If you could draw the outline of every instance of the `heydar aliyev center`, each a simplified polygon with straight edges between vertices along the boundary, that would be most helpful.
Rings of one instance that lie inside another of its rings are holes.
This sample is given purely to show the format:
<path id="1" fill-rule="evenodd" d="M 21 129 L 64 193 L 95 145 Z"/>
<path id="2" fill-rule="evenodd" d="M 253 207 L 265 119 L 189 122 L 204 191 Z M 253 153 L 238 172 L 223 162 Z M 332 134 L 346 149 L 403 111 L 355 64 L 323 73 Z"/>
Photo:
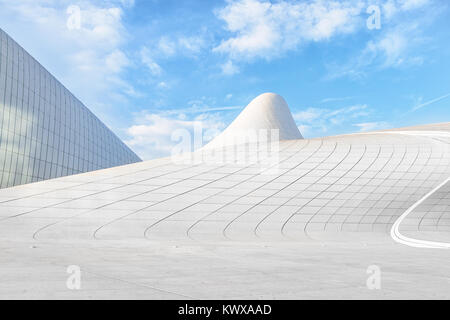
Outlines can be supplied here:
<path id="1" fill-rule="evenodd" d="M 64 298 L 213 299 L 392 298 L 450 298 L 450 284 L 448 280 L 448 249 L 450 245 L 450 123 L 439 124 L 310 139 L 304 139 L 295 124 L 286 101 L 277 94 L 268 93 L 255 98 L 222 134 L 194 154 L 201 153 L 202 161 L 177 161 L 172 157 L 140 162 L 0 189 L 0 298 Z M 67 282 L 71 270 L 82 271 L 78 286 Z M 4 56 L 4 38 L 2 34 L 2 69 L 11 70 Z M 257 132 L 255 141 L 242 139 L 243 132 Z M 14 114 L 10 111 L 7 119 L 11 125 Z M 79 140 L 80 130 L 70 136 Z M 237 157 L 216 157 L 233 153 Z M 81 109 L 72 109 L 73 116 Z M 131 157 L 121 161 L 138 160 Z M 239 157 L 246 152 L 250 157 Z"/>

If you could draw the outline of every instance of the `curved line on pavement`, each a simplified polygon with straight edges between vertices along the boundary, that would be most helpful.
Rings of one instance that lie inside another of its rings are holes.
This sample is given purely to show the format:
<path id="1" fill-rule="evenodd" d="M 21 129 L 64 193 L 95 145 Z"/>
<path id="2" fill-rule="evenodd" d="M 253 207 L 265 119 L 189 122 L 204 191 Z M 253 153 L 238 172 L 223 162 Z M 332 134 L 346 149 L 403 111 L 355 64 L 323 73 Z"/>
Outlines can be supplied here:
<path id="1" fill-rule="evenodd" d="M 409 246 L 419 248 L 450 249 L 450 243 L 425 240 L 411 238 L 404 235 L 400 233 L 399 228 L 404 219 L 412 212 L 421 204 L 426 200 L 433 194 L 445 185 L 450 182 L 450 177 L 447 179 L 432 190 L 408 209 L 396 220 L 391 229 L 390 234 L 394 241 Z M 434 131 L 392 131 L 390 132 L 382 132 L 388 134 L 401 134 L 417 136 L 430 137 L 435 136 L 446 137 L 450 137 L 450 132 Z"/>
<path id="2" fill-rule="evenodd" d="M 421 204 L 437 191 L 450 181 L 450 178 L 449 178 L 443 182 L 417 202 L 401 215 L 395 222 L 392 227 L 390 232 L 391 236 L 395 241 L 400 243 L 406 245 L 419 248 L 425 248 L 446 249 L 450 248 L 450 243 L 443 242 L 439 242 L 424 240 L 416 239 L 405 236 L 400 233 L 399 229 L 400 225 L 405 218 Z"/>

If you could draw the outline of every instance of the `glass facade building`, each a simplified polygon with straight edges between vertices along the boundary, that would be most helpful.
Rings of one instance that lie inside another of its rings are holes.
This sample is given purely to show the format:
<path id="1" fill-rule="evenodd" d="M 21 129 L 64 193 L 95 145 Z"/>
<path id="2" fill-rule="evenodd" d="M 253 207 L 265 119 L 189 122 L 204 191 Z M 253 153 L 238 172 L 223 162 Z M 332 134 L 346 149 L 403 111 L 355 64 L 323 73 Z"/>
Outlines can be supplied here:
<path id="1" fill-rule="evenodd" d="M 139 157 L 132 151 L 90 111 L 54 77 L 0 28 L 0 189 L 22 184 L 127 164 L 141 161 Z"/>

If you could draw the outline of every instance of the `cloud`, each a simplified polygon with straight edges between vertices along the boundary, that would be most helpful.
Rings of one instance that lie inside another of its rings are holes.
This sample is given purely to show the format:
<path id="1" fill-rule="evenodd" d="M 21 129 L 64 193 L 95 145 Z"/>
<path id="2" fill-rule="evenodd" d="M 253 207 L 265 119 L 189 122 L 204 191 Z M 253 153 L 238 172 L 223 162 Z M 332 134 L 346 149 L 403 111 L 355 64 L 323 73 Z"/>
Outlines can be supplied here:
<path id="1" fill-rule="evenodd" d="M 328 111 L 327 109 L 311 108 L 306 109 L 308 110 L 301 111 L 293 114 L 294 120 L 301 122 L 310 123 L 315 120 L 320 118 L 320 117 Z"/>
<path id="2" fill-rule="evenodd" d="M 136 114 L 133 125 L 128 127 L 126 131 L 128 138 L 126 142 L 140 157 L 147 160 L 158 157 L 170 156 L 173 148 L 180 143 L 171 135 L 182 132 L 189 133 L 193 138 L 195 129 L 201 128 L 201 136 L 196 135 L 196 139 L 204 144 L 210 141 L 224 129 L 231 118 L 234 118 L 236 111 L 242 109 L 242 106 L 238 106 L 228 105 L 229 106 L 216 105 L 214 98 L 201 97 L 201 98 L 187 102 L 187 106 L 179 107 L 166 107 L 161 110 L 145 110 Z"/>
<path id="3" fill-rule="evenodd" d="M 332 133 L 338 128 L 340 132 L 343 129 L 347 131 L 353 121 L 369 116 L 372 112 L 367 105 L 364 104 L 360 105 L 354 105 L 336 109 L 322 108 L 315 108 L 311 107 L 305 110 L 293 113 L 294 119 L 303 135 L 312 137 L 313 136 L 320 136 Z"/>
<path id="4" fill-rule="evenodd" d="M 160 89 L 168 89 L 170 88 L 170 84 L 166 83 L 168 82 L 162 81 L 158 83 L 157 86 Z"/>
<path id="5" fill-rule="evenodd" d="M 390 19 L 396 18 L 403 13 L 407 13 L 412 10 L 418 9 L 430 4 L 433 1 L 429 0 L 386 0 L 384 1 L 378 1 L 382 10 L 382 15 L 383 19 L 392 20 Z"/>
<path id="6" fill-rule="evenodd" d="M 144 46 L 140 51 L 140 57 L 141 63 L 145 65 L 152 75 L 156 77 L 162 75 L 164 72 L 163 66 L 165 61 L 182 57 L 196 58 L 206 44 L 205 40 L 201 35 L 197 36 L 175 36 L 163 35 L 155 42 Z M 157 88 L 167 89 L 168 87 L 166 82 L 160 82 Z"/>
<path id="7" fill-rule="evenodd" d="M 203 36 L 182 36 L 177 39 L 178 44 L 178 48 L 179 52 L 183 52 L 185 55 L 188 54 L 196 54 L 200 52 L 207 44 Z"/>
<path id="8" fill-rule="evenodd" d="M 364 132 L 376 130 L 387 129 L 389 126 L 390 125 L 386 122 L 365 122 L 367 123 L 362 123 L 354 124 L 354 126 L 358 127 L 360 130 L 360 132 Z"/>
<path id="9" fill-rule="evenodd" d="M 353 96 L 350 96 L 346 97 L 339 97 L 325 98 L 320 101 L 320 103 L 323 103 L 336 102 L 350 100 L 356 98 Z"/>
<path id="10" fill-rule="evenodd" d="M 135 4 L 135 0 L 120 0 L 120 2 L 124 7 L 129 8 L 133 7 Z"/>
<path id="11" fill-rule="evenodd" d="M 159 112 L 160 115 L 167 116 L 172 116 L 181 114 L 186 115 L 190 115 L 214 112 L 221 111 L 230 111 L 239 110 L 243 109 L 243 106 L 232 106 L 234 105 L 219 106 L 212 104 L 210 105 L 205 102 L 205 98 L 194 100 L 188 102 L 188 107 L 169 108 L 165 108 L 165 110 Z"/>
<path id="12" fill-rule="evenodd" d="M 424 59 L 419 55 L 414 54 L 414 49 L 423 45 L 423 40 L 416 36 L 411 40 L 411 34 L 420 35 L 419 24 L 414 22 L 407 24 L 403 23 L 410 18 L 408 14 L 431 3 L 429 0 L 373 0 L 333 1 L 313 0 L 306 2 L 283 0 L 272 2 L 264 0 L 237 0 L 228 2 L 225 6 L 215 11 L 216 16 L 225 23 L 224 27 L 228 35 L 217 45 L 213 48 L 213 52 L 220 53 L 226 56 L 228 61 L 221 65 L 224 74 L 236 74 L 236 62 L 241 61 L 252 62 L 256 59 L 270 60 L 279 57 L 288 52 L 298 50 L 308 43 L 315 42 L 327 41 L 339 35 L 352 34 L 362 30 L 366 30 L 367 8 L 371 4 L 380 5 L 382 12 L 382 25 L 384 32 L 378 35 L 374 32 L 376 39 L 370 39 L 359 55 L 352 58 L 350 63 L 329 63 L 330 74 L 327 78 L 332 79 L 343 76 L 358 78 L 364 76 L 369 67 L 380 64 L 379 68 L 402 67 L 422 64 Z"/>
<path id="13" fill-rule="evenodd" d="M 333 109 L 317 108 L 309 108 L 303 111 L 297 112 L 292 115 L 296 121 L 310 123 L 316 120 L 333 119 L 342 116 L 346 116 L 350 115 L 350 117 L 355 117 L 363 115 L 366 115 L 367 105 L 355 105 L 346 107 L 332 110 Z"/>
<path id="14" fill-rule="evenodd" d="M 186 129 L 192 132 L 195 124 L 195 121 L 187 121 L 163 117 L 157 114 L 145 114 L 140 122 L 143 123 L 134 125 L 128 128 L 127 132 L 131 139 L 126 141 L 136 152 L 140 153 L 143 158 L 154 156 L 156 154 L 160 154 L 169 155 L 171 150 L 176 143 L 172 140 L 172 134 L 177 130 L 182 129 Z"/>
<path id="15" fill-rule="evenodd" d="M 404 25 L 388 32 L 383 36 L 377 40 L 373 41 L 369 41 L 362 54 L 363 59 L 369 64 L 378 59 L 380 68 L 397 67 L 403 66 L 420 65 L 423 63 L 423 58 L 418 55 L 414 55 L 414 49 L 423 43 L 422 39 L 416 35 L 413 39 L 410 35 L 415 33 L 418 26 L 414 24 L 412 25 Z"/>
<path id="16" fill-rule="evenodd" d="M 231 35 L 212 50 L 216 52 L 228 54 L 232 59 L 246 59 L 261 58 L 270 59 L 290 50 L 296 49 L 300 45 L 306 42 L 327 40 L 336 34 L 344 34 L 353 32 L 361 19 L 360 14 L 363 8 L 363 1 L 325 1 L 317 0 L 305 3 L 296 3 L 288 1 L 280 1 L 273 3 L 267 1 L 246 0 L 230 1 L 225 7 L 216 11 L 217 17 L 225 22 L 226 29 Z"/>
<path id="17" fill-rule="evenodd" d="M 399 65 L 403 63 L 402 55 L 405 50 L 407 46 L 407 40 L 404 35 L 398 32 L 392 32 L 375 42 L 371 41 L 368 44 L 366 48 L 369 54 L 374 55 L 381 54 L 385 56 L 384 66 Z"/>
<path id="18" fill-rule="evenodd" d="M 179 111 L 177 117 L 152 113 L 145 111 L 137 116 L 136 124 L 128 128 L 127 133 L 130 138 L 125 141 L 142 158 L 146 160 L 158 157 L 170 156 L 173 149 L 180 143 L 178 133 L 188 133 L 191 138 L 191 147 L 195 146 L 194 138 L 201 142 L 206 143 L 212 139 L 224 129 L 225 125 L 218 114 L 209 114 L 205 113 L 199 114 L 188 120 L 186 114 Z M 194 136 L 200 127 L 201 136 Z"/>
<path id="19" fill-rule="evenodd" d="M 412 108 L 412 111 L 414 111 L 418 110 L 422 108 L 430 105 L 445 99 L 449 97 L 450 97 L 450 93 L 449 93 L 447 94 L 446 94 L 437 98 L 427 101 L 422 103 L 422 102 L 418 104 Z M 421 98 L 420 100 L 422 100 Z"/>
<path id="20" fill-rule="evenodd" d="M 234 63 L 230 60 L 223 64 L 221 65 L 221 69 L 223 74 L 226 75 L 233 75 L 239 73 L 239 69 L 236 65 L 232 64 Z"/>
<path id="21" fill-rule="evenodd" d="M 106 68 L 112 72 L 113 73 L 120 73 L 124 68 L 129 66 L 131 64 L 127 56 L 120 50 L 117 49 L 113 51 L 113 52 L 106 56 L 105 61 Z"/>
<path id="22" fill-rule="evenodd" d="M 133 1 L 102 1 L 60 0 L 8 1 L 0 0 L 0 18 L 3 27 L 59 80 L 94 112 L 111 125 L 115 120 L 113 116 L 114 112 L 119 110 L 129 96 L 138 94 L 132 83 L 126 80 L 124 73 L 132 64 L 125 49 L 128 37 L 123 21 L 124 11 L 133 6 Z"/>
<path id="23" fill-rule="evenodd" d="M 368 73 L 389 68 L 405 68 L 419 66 L 424 63 L 424 57 L 420 54 L 423 50 L 425 39 L 416 34 L 414 38 L 409 35 L 416 33 L 416 26 L 406 26 L 404 25 L 396 29 L 388 30 L 376 39 L 368 41 L 364 49 L 346 63 L 333 63 L 327 65 L 328 73 L 325 77 L 326 80 L 332 80 L 342 77 L 348 77 L 352 79 L 357 79 L 364 78 Z"/>
<path id="24" fill-rule="evenodd" d="M 389 127 L 388 123 L 383 121 L 373 122 L 362 122 L 354 123 L 355 120 L 366 118 L 372 114 L 367 105 L 364 104 L 360 105 L 355 105 L 342 108 L 334 109 L 310 108 L 293 114 L 294 119 L 297 123 L 300 131 L 304 136 L 321 136 L 330 134 L 336 131 L 340 133 L 345 132 L 351 132 L 350 127 L 358 127 L 360 132 L 362 132 L 374 130 L 385 129 Z"/>
<path id="25" fill-rule="evenodd" d="M 157 46 L 158 50 L 166 56 L 173 56 L 176 52 L 176 44 L 166 36 L 164 36 L 160 38 Z"/>
<path id="26" fill-rule="evenodd" d="M 155 62 L 151 54 L 150 50 L 146 47 L 145 47 L 141 49 L 140 54 L 142 63 L 145 65 L 153 76 L 158 76 L 162 74 L 162 69 L 159 64 Z"/>
<path id="27" fill-rule="evenodd" d="M 402 0 L 398 1 L 399 4 L 403 10 L 407 10 L 416 9 L 422 7 L 427 4 L 430 3 L 430 0 Z"/>
<path id="28" fill-rule="evenodd" d="M 382 9 L 382 32 L 376 33 L 371 38 L 359 52 L 346 62 L 339 62 L 329 63 L 327 67 L 329 72 L 325 79 L 332 80 L 341 77 L 349 77 L 355 79 L 364 78 L 368 73 L 389 68 L 405 68 L 419 66 L 424 63 L 426 52 L 430 39 L 424 35 L 426 26 L 428 22 L 436 13 L 432 7 L 425 9 L 424 7 L 432 2 L 428 0 L 390 0 L 386 1 L 378 1 Z M 427 15 L 423 14 L 426 9 Z"/>
<path id="29" fill-rule="evenodd" d="M 155 57 L 162 59 L 166 59 L 178 56 L 185 56 L 195 58 L 196 56 L 207 44 L 203 36 L 202 35 L 194 36 L 188 36 L 184 35 L 180 36 L 171 36 L 165 35 L 160 37 L 156 44 L 157 45 L 152 46 L 151 49 Z"/>
<path id="30" fill-rule="evenodd" d="M 123 42 L 125 34 L 124 28 L 122 24 L 122 16 L 123 12 L 122 8 L 108 6 L 108 0 L 104 6 L 96 5 L 94 0 L 92 3 L 79 1 L 74 1 L 65 7 L 65 1 L 58 2 L 54 1 L 49 1 L 37 0 L 35 1 L 0 1 L 3 12 L 7 12 L 16 14 L 16 20 L 27 21 L 27 25 L 22 25 L 25 27 L 30 24 L 38 26 L 43 31 L 53 31 L 52 38 L 42 40 L 50 40 L 65 43 L 68 41 L 72 44 L 71 49 L 76 50 L 80 48 L 86 49 L 91 48 L 96 49 L 102 53 L 113 50 Z M 78 23 L 70 27 L 69 23 L 74 16 L 79 17 Z M 77 10 L 66 10 L 69 8 L 74 8 Z"/>

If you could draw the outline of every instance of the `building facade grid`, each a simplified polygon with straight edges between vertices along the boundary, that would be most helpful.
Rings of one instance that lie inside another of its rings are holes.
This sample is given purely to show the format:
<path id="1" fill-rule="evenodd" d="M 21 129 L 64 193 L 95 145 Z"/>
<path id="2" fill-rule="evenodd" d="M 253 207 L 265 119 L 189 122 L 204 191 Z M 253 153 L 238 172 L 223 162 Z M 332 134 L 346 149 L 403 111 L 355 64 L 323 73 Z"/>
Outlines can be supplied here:
<path id="1" fill-rule="evenodd" d="M 38 62 L 0 28 L 0 188 L 23 184 L 137 162 L 142 160 L 132 151 L 87 108 Z"/>

